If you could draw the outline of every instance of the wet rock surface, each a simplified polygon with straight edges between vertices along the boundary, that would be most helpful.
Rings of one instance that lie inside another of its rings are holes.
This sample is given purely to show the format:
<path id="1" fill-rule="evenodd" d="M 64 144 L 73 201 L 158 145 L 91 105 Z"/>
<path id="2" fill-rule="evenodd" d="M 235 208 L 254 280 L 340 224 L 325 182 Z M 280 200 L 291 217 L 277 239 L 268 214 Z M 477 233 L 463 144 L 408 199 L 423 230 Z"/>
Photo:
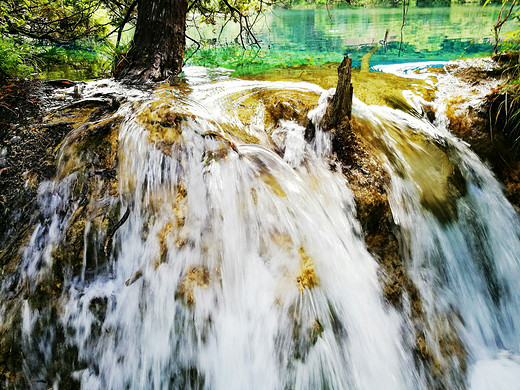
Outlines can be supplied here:
<path id="1" fill-rule="evenodd" d="M 520 213 L 520 153 L 512 148 L 513 142 L 507 134 L 511 126 L 515 126 L 515 122 L 509 119 L 508 112 L 516 108 L 511 102 L 512 97 L 508 95 L 507 90 L 503 87 L 507 81 L 507 74 L 502 66 L 491 63 L 495 66 L 482 66 L 474 65 L 458 66 L 452 65 L 446 68 L 436 69 L 439 74 L 449 73 L 476 92 L 479 88 L 488 86 L 492 83 L 491 92 L 477 99 L 472 99 L 467 96 L 453 96 L 447 100 L 447 106 L 446 111 L 449 130 L 459 138 L 468 143 L 473 151 L 490 166 L 497 177 L 504 185 L 506 196 Z"/>
<path id="2" fill-rule="evenodd" d="M 50 325 L 59 323 L 57 301 L 64 290 L 67 277 L 81 274 L 83 265 L 83 255 L 96 260 L 85 272 L 91 273 L 106 260 L 99 231 L 106 232 L 115 224 L 119 215 L 118 201 L 106 201 L 118 197 L 115 172 L 117 144 L 117 131 L 120 121 L 116 118 L 110 118 L 118 107 L 113 101 L 100 99 L 78 100 L 76 95 L 56 95 L 56 88 L 70 87 L 71 82 L 58 80 L 49 82 L 28 81 L 4 87 L 0 93 L 2 97 L 0 132 L 1 151 L 0 186 L 0 255 L 1 277 L 9 293 L 4 298 L 5 320 L 0 331 L 0 383 L 13 388 L 47 388 L 52 385 L 42 373 L 42 378 L 26 378 L 22 373 L 22 365 L 39 365 L 38 361 L 24 360 L 20 342 L 22 338 L 21 316 L 24 300 L 31 309 L 41 312 L 34 331 L 45 339 Z M 39 198 L 39 188 L 42 183 L 55 177 L 64 177 L 72 173 L 76 175 L 72 198 L 77 206 L 68 217 L 68 223 L 64 242 L 55 248 L 51 256 L 53 260 L 52 272 L 33 283 L 22 280 L 20 265 L 23 248 L 27 245 L 36 223 L 45 223 L 38 211 L 38 203 L 47 200 Z M 74 361 L 75 349 L 62 345 L 65 330 L 57 325 L 52 346 L 57 361 L 50 369 L 49 375 L 60 372 L 62 385 L 67 388 L 77 388 L 77 383 L 72 377 L 66 362 Z M 57 163 L 58 152 L 67 142 L 71 146 L 62 155 L 62 165 Z M 86 224 L 90 224 L 89 237 L 85 240 Z M 67 97 L 70 103 L 62 105 Z M 49 112 L 48 107 L 57 107 Z"/>
<path id="3" fill-rule="evenodd" d="M 61 376 L 60 383 L 67 388 L 78 388 L 78 383 L 71 374 L 69 363 L 77 361 L 77 351 L 70 346 L 53 352 L 56 362 L 41 378 L 24 378 L 21 365 L 29 363 L 34 373 L 39 361 L 23 362 L 21 346 L 21 296 L 25 298 L 30 308 L 42 313 L 33 331 L 41 335 L 49 324 L 59 323 L 56 301 L 64 292 L 64 283 L 70 275 L 78 276 L 84 271 L 86 280 L 108 263 L 112 244 L 110 238 L 125 219 L 118 197 L 117 156 L 118 134 L 121 119 L 114 115 L 119 105 L 117 99 L 106 98 L 81 100 L 44 114 L 36 98 L 51 92 L 49 85 L 30 85 L 20 91 L 11 103 L 27 108 L 22 116 L 0 104 L 7 120 L 1 123 L 0 178 L 0 233 L 2 278 L 13 287 L 5 305 L 7 318 L 0 331 L 0 384 L 9 383 L 11 388 L 46 388 L 53 384 L 50 379 Z M 402 310 L 409 310 L 413 331 L 412 336 L 417 366 L 427 371 L 430 389 L 450 388 L 457 380 L 454 373 L 466 371 L 466 351 L 450 318 L 438 318 L 434 328 L 425 333 L 426 321 L 419 290 L 408 274 L 399 240 L 399 230 L 393 218 L 388 199 L 389 175 L 373 150 L 374 146 L 364 134 L 355 118 L 334 127 L 333 147 L 338 160 L 331 160 L 331 169 L 342 169 L 354 194 L 359 219 L 368 249 L 380 264 L 380 281 L 386 302 Z M 51 255 L 53 262 L 53 273 L 33 284 L 20 282 L 22 277 L 16 270 L 21 257 L 18 251 L 30 237 L 32 227 L 37 221 L 36 205 L 39 184 L 54 177 L 64 178 L 75 174 L 72 199 L 78 204 L 68 217 L 65 239 Z M 474 109 L 457 114 L 457 101 L 451 101 L 448 110 L 450 128 L 490 162 L 508 190 L 510 199 L 519 201 L 518 168 L 512 156 L 503 164 L 506 146 L 504 140 L 497 158 L 497 137 L 486 131 L 489 126 L 485 111 Z M 183 137 L 179 126 L 187 116 L 165 106 L 161 106 L 150 115 L 140 115 L 141 124 L 149 130 L 149 141 L 165 154 L 171 154 L 171 147 Z M 294 120 L 303 126 L 307 125 L 308 104 L 288 94 L 281 100 L 274 94 L 258 94 L 251 99 L 261 100 L 266 107 L 266 127 L 273 127 L 282 120 Z M 448 200 L 465 192 L 465 186 L 458 172 L 449 165 L 443 175 L 446 192 L 440 199 L 425 199 L 422 205 L 447 223 L 456 214 Z M 177 247 L 184 247 L 187 241 L 171 232 L 184 224 L 183 201 L 187 189 L 179 187 L 177 191 L 178 210 L 173 213 L 174 217 L 158 234 L 161 257 L 155 260 L 155 269 L 164 262 L 169 240 Z M 196 291 L 206 289 L 213 280 L 209 270 L 200 267 L 188 269 L 177 289 L 177 297 L 190 306 L 196 305 Z M 300 247 L 301 273 L 292 280 L 302 292 L 319 285 L 312 258 Z M 311 329 L 295 328 L 295 339 L 308 339 L 305 345 L 314 345 L 323 331 L 323 326 L 317 319 Z M 282 198 L 285 194 L 274 178 L 266 175 L 262 179 Z M 229 132 L 232 138 L 245 143 L 257 143 L 253 135 Z M 57 332 L 51 347 L 55 350 L 65 338 L 66 329 L 57 325 Z M 106 301 L 93 301 L 93 308 L 102 320 Z M 222 155 L 206 156 L 208 160 L 225 157 L 234 144 L 227 140 Z M 130 286 L 142 277 L 143 271 L 138 269 L 126 284 Z M 55 168 L 58 149 L 63 150 L 60 170 Z M 463 77 L 480 78 L 482 73 L 469 71 Z M 306 348 L 296 347 L 297 355 L 306 356 Z M 254 113 L 243 110 L 244 123 Z M 85 269 L 82 262 L 86 252 L 88 261 Z M 308 96 L 309 101 L 317 101 L 317 95 Z M 435 338 L 427 338 L 426 333 L 435 334 Z M 224 137 L 216 133 L 207 137 Z"/>

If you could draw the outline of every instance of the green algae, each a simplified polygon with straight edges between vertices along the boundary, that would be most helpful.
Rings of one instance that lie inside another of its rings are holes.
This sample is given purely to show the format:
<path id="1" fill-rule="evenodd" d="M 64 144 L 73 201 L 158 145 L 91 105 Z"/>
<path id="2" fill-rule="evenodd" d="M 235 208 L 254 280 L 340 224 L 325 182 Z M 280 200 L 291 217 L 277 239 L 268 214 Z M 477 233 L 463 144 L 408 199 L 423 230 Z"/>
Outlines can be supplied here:
<path id="1" fill-rule="evenodd" d="M 364 71 L 357 69 L 352 69 L 352 82 L 355 96 L 365 103 L 372 105 L 383 105 L 398 108 L 406 107 L 410 110 L 412 109 L 403 96 L 403 91 L 411 91 L 417 95 L 421 96 L 427 101 L 433 100 L 434 89 L 425 81 L 420 79 L 404 78 L 390 74 L 378 72 Z M 313 83 L 318 85 L 325 89 L 335 88 L 337 83 L 337 68 L 339 63 L 327 63 L 319 66 L 305 65 L 279 69 L 274 69 L 252 76 L 242 78 L 246 79 L 250 79 L 274 81 L 300 81 Z"/>

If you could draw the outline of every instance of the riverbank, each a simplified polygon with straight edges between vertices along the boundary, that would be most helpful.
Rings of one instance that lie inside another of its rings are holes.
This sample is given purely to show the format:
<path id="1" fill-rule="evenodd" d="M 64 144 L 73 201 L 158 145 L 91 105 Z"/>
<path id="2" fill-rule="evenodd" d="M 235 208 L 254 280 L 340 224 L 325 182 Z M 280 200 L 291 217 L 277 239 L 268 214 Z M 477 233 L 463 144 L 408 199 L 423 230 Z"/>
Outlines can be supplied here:
<path id="1" fill-rule="evenodd" d="M 469 87 L 467 96 L 453 94 L 446 100 L 446 109 L 449 130 L 456 136 L 469 144 L 471 148 L 482 160 L 488 164 L 498 179 L 504 186 L 505 195 L 520 214 L 520 155 L 517 142 L 511 134 L 512 130 L 516 125 L 518 119 L 511 119 L 511 113 L 518 109 L 514 93 L 510 95 L 508 91 L 509 73 L 509 64 L 502 60 L 495 64 L 488 62 L 486 66 L 473 65 L 469 60 L 466 66 L 459 66 L 455 64 L 439 69 L 440 74 L 448 74 L 459 79 Z"/>

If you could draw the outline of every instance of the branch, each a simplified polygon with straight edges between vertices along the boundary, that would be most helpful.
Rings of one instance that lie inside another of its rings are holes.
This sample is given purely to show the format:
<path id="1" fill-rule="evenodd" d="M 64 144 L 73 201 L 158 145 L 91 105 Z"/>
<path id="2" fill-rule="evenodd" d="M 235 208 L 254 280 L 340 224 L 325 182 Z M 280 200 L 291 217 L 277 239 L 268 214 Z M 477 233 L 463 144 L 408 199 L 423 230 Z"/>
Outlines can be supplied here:
<path id="1" fill-rule="evenodd" d="M 512 3 L 508 13 L 503 19 L 501 19 L 503 10 L 507 1 L 503 3 L 499 14 L 497 23 L 494 26 L 495 43 L 494 50 L 494 54 L 497 54 L 498 48 L 499 36 L 499 32 L 503 24 L 507 21 L 511 14 L 518 0 L 514 0 Z"/>
<path id="2" fill-rule="evenodd" d="M 406 9 L 406 0 L 403 0 L 403 16 L 401 28 L 400 33 L 400 41 L 398 57 L 399 55 L 399 58 L 401 53 L 403 41 L 403 30 L 405 25 L 406 19 L 406 14 L 407 10 Z"/>
<path id="3" fill-rule="evenodd" d="M 326 7 L 328 16 L 331 23 L 334 24 L 334 22 L 332 16 L 330 12 L 329 5 L 329 0 L 327 0 L 326 3 Z"/>
<path id="4" fill-rule="evenodd" d="M 123 20 L 121 26 L 119 27 L 117 39 L 116 44 L 116 48 L 118 48 L 120 43 L 121 38 L 124 27 L 129 21 L 131 17 L 131 15 L 135 8 L 138 2 L 138 0 L 134 0 L 128 9 L 124 19 Z"/>
<path id="5" fill-rule="evenodd" d="M 245 20 L 245 30 L 254 41 L 253 44 L 260 48 L 261 46 L 253 32 L 251 27 L 249 23 L 249 18 L 246 16 L 239 10 L 228 2 L 228 0 L 223 0 L 224 3 L 232 13 L 238 14 L 239 18 L 240 31 L 239 33 L 241 44 L 244 50 L 246 50 L 246 45 L 244 44 L 243 37 L 244 28 L 243 24 L 243 20 Z"/>
<path id="6" fill-rule="evenodd" d="M 185 58 L 183 65 L 184 66 L 195 54 L 200 48 L 201 47 L 201 43 L 198 41 L 192 38 L 186 34 L 185 33 L 185 37 L 189 40 L 196 44 L 197 46 L 196 50 L 192 53 L 189 57 Z"/>

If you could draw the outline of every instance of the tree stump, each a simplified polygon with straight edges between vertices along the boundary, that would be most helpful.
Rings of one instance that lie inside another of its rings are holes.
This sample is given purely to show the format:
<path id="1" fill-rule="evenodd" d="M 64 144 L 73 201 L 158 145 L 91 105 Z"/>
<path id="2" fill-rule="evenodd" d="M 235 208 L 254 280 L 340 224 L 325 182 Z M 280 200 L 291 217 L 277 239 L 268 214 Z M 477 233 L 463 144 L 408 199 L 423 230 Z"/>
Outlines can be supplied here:
<path id="1" fill-rule="evenodd" d="M 351 70 L 352 60 L 346 55 L 338 68 L 338 81 L 335 93 L 322 120 L 322 129 L 327 131 L 328 130 L 336 129 L 344 122 L 349 122 L 350 120 L 352 107 L 353 89 L 351 81 Z"/>

